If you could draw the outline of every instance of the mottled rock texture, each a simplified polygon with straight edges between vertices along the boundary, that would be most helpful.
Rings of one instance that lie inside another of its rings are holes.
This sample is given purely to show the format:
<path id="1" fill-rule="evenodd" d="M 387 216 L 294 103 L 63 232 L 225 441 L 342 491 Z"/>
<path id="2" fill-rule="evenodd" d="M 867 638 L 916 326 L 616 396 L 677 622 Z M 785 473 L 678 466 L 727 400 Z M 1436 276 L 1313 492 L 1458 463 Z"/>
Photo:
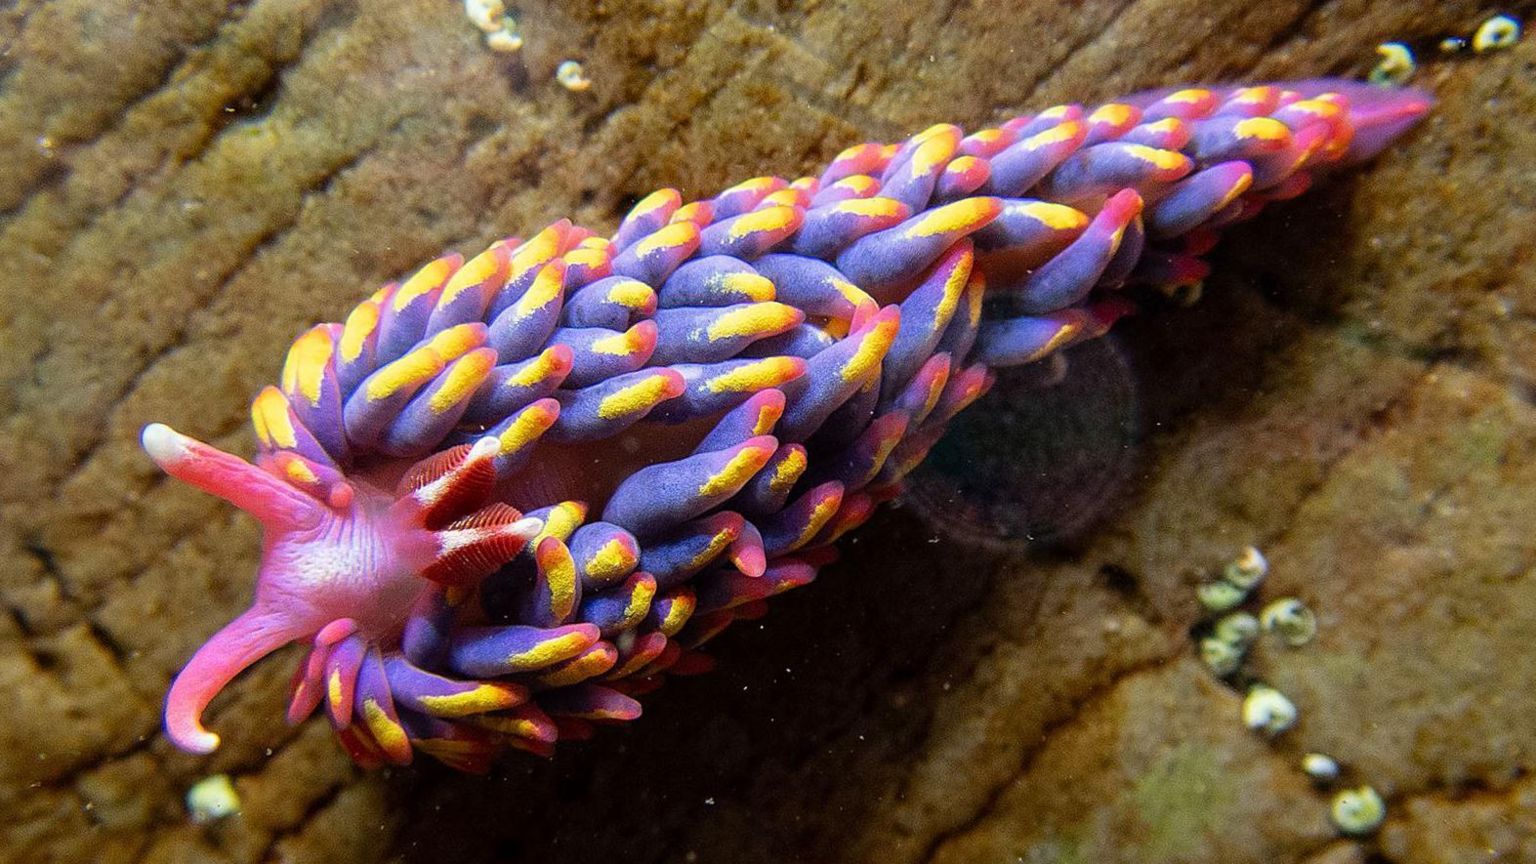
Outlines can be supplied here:
<path id="1" fill-rule="evenodd" d="M 227 744 L 209 760 L 175 753 L 157 733 L 159 699 L 180 661 L 247 601 L 259 538 L 253 522 L 157 473 L 135 447 L 141 424 L 160 419 L 223 447 L 249 453 L 245 400 L 276 373 L 283 348 L 309 322 L 335 317 L 373 287 L 448 247 L 466 251 L 564 215 L 608 227 L 635 196 L 665 184 L 699 196 L 760 172 L 794 175 L 858 139 L 897 137 L 941 120 L 976 126 L 1021 109 L 1189 80 L 1361 73 L 1379 40 L 1468 30 L 1490 12 L 1479 2 L 1164 0 L 777 3 L 676 0 L 520 4 L 527 48 L 517 57 L 488 52 L 456 2 L 19 0 L 0 9 L 0 686 L 0 861 L 605 861 L 1444 862 L 1536 859 L 1530 771 L 1536 764 L 1536 537 L 1527 503 L 1536 484 L 1536 183 L 1536 44 L 1422 70 L 1442 104 L 1422 130 L 1374 165 L 1232 234 L 1200 306 L 1127 322 L 1118 341 L 1140 394 L 1134 468 L 1094 528 L 1055 551 L 981 550 L 943 536 L 910 510 L 891 512 L 849 542 L 846 562 L 719 643 L 720 671 L 655 693 L 642 721 L 544 761 L 514 757 L 489 778 L 466 778 L 432 767 L 361 776 L 315 723 L 293 731 L 279 723 L 289 656 L 263 666 L 216 704 L 210 720 Z M 1270 744 L 1237 723 L 1239 695 L 1206 675 L 1193 658 L 1193 575 L 1252 541 L 1275 562 L 1264 596 L 1300 595 L 1319 611 L 1321 636 L 1304 649 L 1260 648 L 1250 668 L 1297 700 L 1302 722 Z M 1387 796 L 1391 819 L 1373 841 L 1338 841 L 1296 761 L 1308 749 L 1330 752 Z M 185 818 L 184 790 L 211 771 L 234 775 L 244 814 L 206 829 Z M 572 95 L 550 81 L 566 57 L 584 58 L 593 89 Z"/>

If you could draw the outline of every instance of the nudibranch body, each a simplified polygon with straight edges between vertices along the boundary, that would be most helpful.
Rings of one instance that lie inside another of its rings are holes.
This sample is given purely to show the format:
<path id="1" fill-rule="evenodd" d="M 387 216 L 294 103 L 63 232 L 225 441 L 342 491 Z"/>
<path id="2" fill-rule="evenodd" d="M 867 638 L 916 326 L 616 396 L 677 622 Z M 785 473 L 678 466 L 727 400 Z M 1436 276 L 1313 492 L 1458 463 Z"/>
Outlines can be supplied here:
<path id="1" fill-rule="evenodd" d="M 296 723 L 323 705 L 348 752 L 364 766 L 407 763 L 418 749 L 464 770 L 483 770 L 504 745 L 537 752 L 641 713 L 637 698 L 669 676 L 708 667 L 698 647 L 736 620 L 761 615 L 768 597 L 812 581 L 839 539 L 895 494 L 953 417 L 988 389 L 992 367 L 1026 364 L 1105 332 L 1144 286 L 1167 288 L 1199 281 L 1218 231 L 1308 187 L 1317 173 L 1372 157 L 1429 109 L 1424 94 L 1326 80 L 1275 85 L 1162 91 L 1092 108 L 1064 105 L 973 133 L 938 124 L 897 145 L 865 144 L 843 151 L 817 178 L 755 178 L 692 204 L 666 189 L 639 201 L 610 239 L 560 220 L 524 242 L 506 239 L 467 261 L 449 254 L 373 294 L 340 323 L 318 324 L 295 341 L 279 377 L 251 406 L 260 451 L 253 465 L 154 423 L 143 431 L 144 449 L 167 472 L 234 503 L 264 525 L 264 551 L 253 606 L 206 642 L 176 679 L 166 705 L 166 733 L 183 749 L 209 753 L 219 741 L 200 721 L 211 698 L 240 671 L 285 643 L 312 645 L 294 680 L 288 720 Z"/>

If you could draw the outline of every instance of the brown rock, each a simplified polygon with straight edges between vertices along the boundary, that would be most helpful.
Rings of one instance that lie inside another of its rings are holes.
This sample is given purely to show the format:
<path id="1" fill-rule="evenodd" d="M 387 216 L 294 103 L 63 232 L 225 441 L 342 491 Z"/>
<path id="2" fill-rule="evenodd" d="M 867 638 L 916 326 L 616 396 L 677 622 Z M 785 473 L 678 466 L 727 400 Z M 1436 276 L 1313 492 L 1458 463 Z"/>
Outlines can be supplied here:
<path id="1" fill-rule="evenodd" d="M 1361 72 L 1381 39 L 1469 30 L 1483 15 L 1473 2 L 1092 2 L 728 4 L 711 0 L 520 5 L 526 49 L 512 57 L 488 51 L 455 3 L 21 1 L 0 12 L 0 211 L 0 680 L 12 703 L 0 743 L 0 861 L 657 861 L 1363 861 L 1463 861 L 1478 847 L 1531 859 L 1533 552 L 1527 512 L 1536 428 L 1530 396 L 1536 345 L 1531 45 L 1422 70 L 1442 103 L 1421 132 L 1376 164 L 1233 233 L 1199 307 L 1129 322 L 1118 340 L 1143 419 L 1127 477 L 1092 529 L 1049 553 L 979 549 L 898 510 L 849 541 L 845 563 L 720 644 L 721 671 L 656 693 L 643 721 L 543 761 L 513 758 L 488 779 L 428 767 L 362 777 L 315 723 L 294 731 L 280 724 L 287 656 L 263 665 L 214 706 L 227 745 L 208 760 L 177 754 L 157 734 L 159 700 L 179 662 L 247 601 L 258 543 L 254 525 L 206 497 L 164 481 L 136 449 L 137 429 L 158 419 L 235 450 L 249 448 L 243 410 L 296 333 L 445 247 L 468 251 L 564 215 L 602 227 L 656 185 L 700 196 L 752 174 L 806 170 L 857 139 L 895 137 L 941 120 L 975 126 L 1019 109 L 1190 80 Z M 1275 563 L 1263 596 L 1300 595 L 1319 612 L 1321 635 L 1302 649 L 1260 646 L 1248 667 L 1299 703 L 1299 727 L 1266 745 L 1238 725 L 1236 694 L 1205 676 L 1192 658 L 1193 568 L 1211 566 L 1251 542 Z M 1295 760 L 1324 749 L 1388 797 L 1390 819 L 1378 842 L 1332 841 L 1325 794 L 1306 786 Z M 233 775 L 245 812 L 207 829 L 190 825 L 181 802 L 192 782 L 217 771 Z M 581 57 L 594 88 L 574 95 L 549 80 L 565 58 Z"/>

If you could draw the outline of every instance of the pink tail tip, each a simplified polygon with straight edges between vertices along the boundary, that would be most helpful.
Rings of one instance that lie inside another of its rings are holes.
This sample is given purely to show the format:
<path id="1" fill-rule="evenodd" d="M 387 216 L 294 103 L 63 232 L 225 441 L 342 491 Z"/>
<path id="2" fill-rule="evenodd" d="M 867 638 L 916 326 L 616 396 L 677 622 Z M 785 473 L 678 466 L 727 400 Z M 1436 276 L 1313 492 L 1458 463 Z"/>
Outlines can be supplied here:
<path id="1" fill-rule="evenodd" d="M 1434 107 L 1435 100 L 1429 92 L 1415 88 L 1389 89 L 1363 82 L 1341 79 L 1315 79 L 1285 83 L 1281 85 L 1308 98 L 1336 92 L 1348 99 L 1349 117 L 1354 130 L 1354 138 L 1342 161 L 1346 164 L 1364 162 L 1376 156 L 1415 125 Z"/>

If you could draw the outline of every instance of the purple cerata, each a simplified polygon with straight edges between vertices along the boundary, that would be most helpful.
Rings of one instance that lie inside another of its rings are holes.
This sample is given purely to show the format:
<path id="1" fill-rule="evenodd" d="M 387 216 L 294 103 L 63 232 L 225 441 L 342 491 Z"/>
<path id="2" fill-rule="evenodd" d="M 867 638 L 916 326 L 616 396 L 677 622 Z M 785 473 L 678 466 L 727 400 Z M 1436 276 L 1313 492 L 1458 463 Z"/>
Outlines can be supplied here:
<path id="1" fill-rule="evenodd" d="M 669 188 L 640 200 L 610 239 L 560 220 L 525 241 L 506 239 L 467 261 L 449 254 L 374 293 L 339 323 L 318 324 L 295 340 L 276 385 L 257 394 L 251 412 L 259 447 L 254 465 L 155 423 L 143 429 L 142 446 L 164 471 L 243 508 L 265 528 L 255 603 L 199 649 L 172 685 L 164 713 L 167 736 L 186 751 L 210 753 L 220 741 L 200 720 L 211 699 L 238 673 L 277 648 L 302 639 L 312 647 L 294 677 L 288 721 L 298 723 L 323 704 L 343 746 L 362 766 L 409 763 L 418 750 L 462 770 L 483 771 L 506 745 L 548 755 L 558 740 L 589 737 L 595 724 L 632 721 L 663 678 L 709 668 L 699 647 L 734 621 L 762 615 L 768 597 L 807 583 L 834 557 L 833 544 L 895 495 L 955 415 L 989 389 L 993 367 L 1023 365 L 1104 333 L 1146 287 L 1166 289 L 1200 281 L 1219 231 L 1307 188 L 1319 174 L 1372 157 L 1426 113 L 1432 101 L 1422 92 L 1322 81 L 1161 91 L 1091 108 L 1063 105 L 972 133 L 938 124 L 898 144 L 863 144 L 841 152 L 817 178 L 758 177 L 691 204 Z"/>

